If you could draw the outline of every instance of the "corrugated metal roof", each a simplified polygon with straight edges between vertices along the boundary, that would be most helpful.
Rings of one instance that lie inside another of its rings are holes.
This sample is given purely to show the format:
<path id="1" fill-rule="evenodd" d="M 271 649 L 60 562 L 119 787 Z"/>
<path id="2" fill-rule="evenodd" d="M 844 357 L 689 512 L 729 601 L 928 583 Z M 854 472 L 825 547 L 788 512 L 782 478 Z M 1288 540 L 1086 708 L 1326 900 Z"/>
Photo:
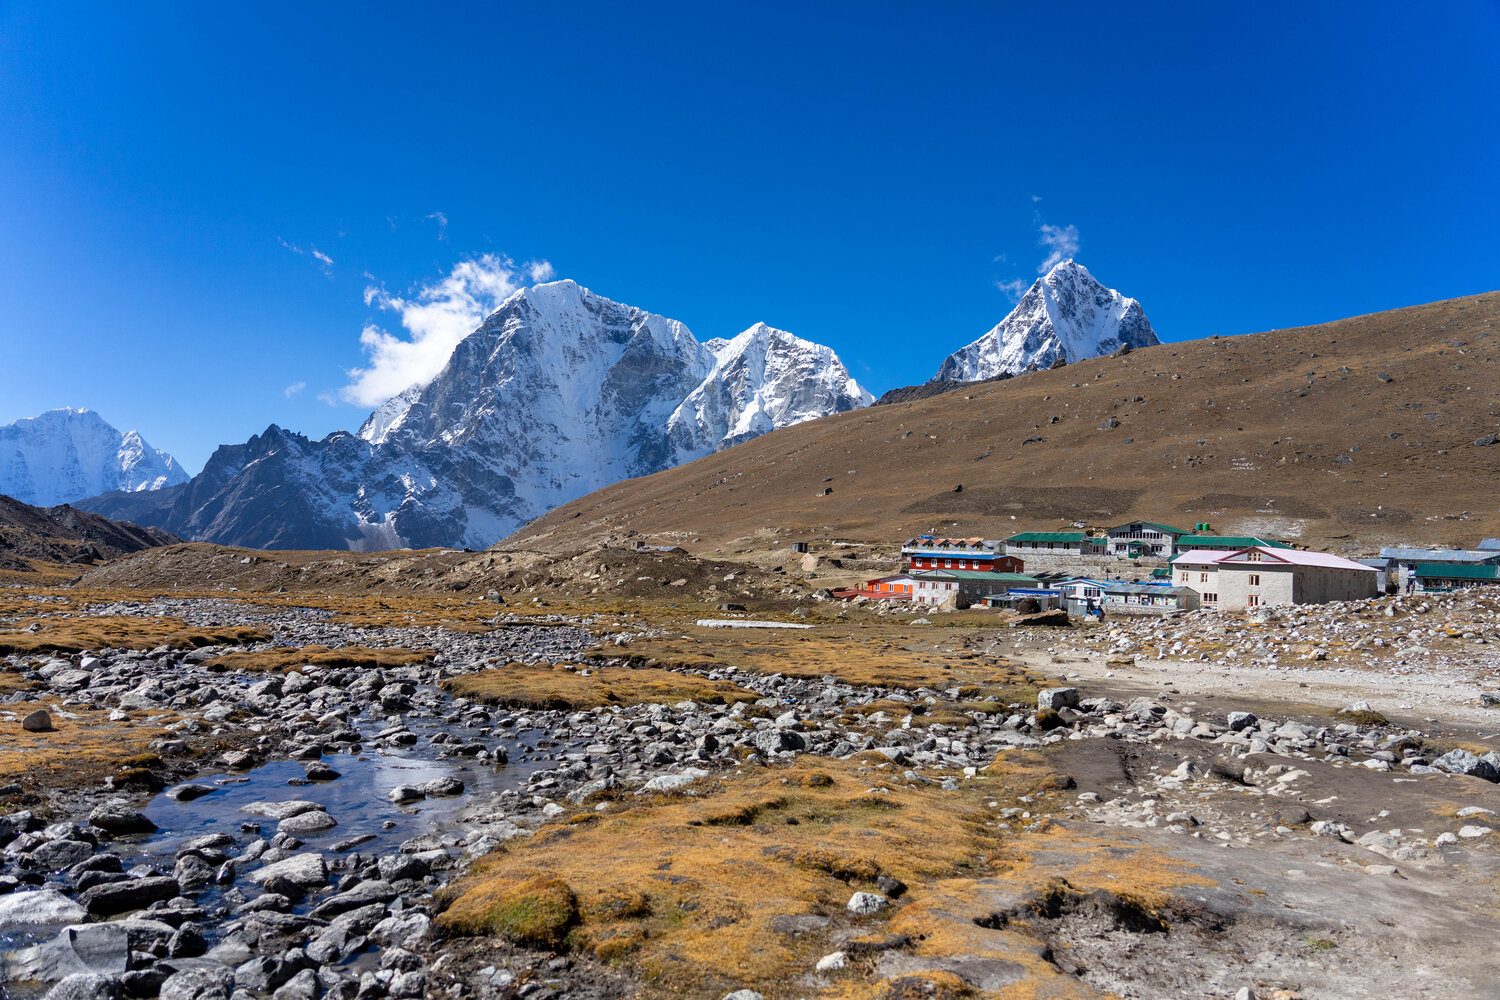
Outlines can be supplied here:
<path id="1" fill-rule="evenodd" d="M 1478 549 L 1488 551 L 1500 551 L 1500 538 L 1483 538 L 1478 545 Z"/>
<path id="2" fill-rule="evenodd" d="M 1282 549 L 1292 548 L 1285 543 L 1252 536 L 1192 535 L 1186 535 L 1178 540 L 1178 545 L 1191 546 L 1195 549 L 1213 548 L 1218 549 L 1241 549 L 1253 547 L 1262 547 Z"/>
<path id="3" fill-rule="evenodd" d="M 1022 532 L 1004 539 L 1007 543 L 1016 542 L 1031 542 L 1076 544 L 1085 540 L 1088 536 L 1083 532 Z"/>
<path id="4" fill-rule="evenodd" d="M 1188 530 L 1175 527 L 1157 522 L 1143 521 L 1133 521 L 1107 529 L 1112 532 L 1125 529 L 1137 524 L 1156 529 L 1164 533 L 1172 534 L 1181 536 L 1191 534 Z"/>
<path id="5" fill-rule="evenodd" d="M 1226 552 L 1214 550 L 1192 550 L 1181 555 L 1174 561 L 1176 565 L 1246 566 L 1287 564 L 1375 572 L 1374 568 L 1337 555 L 1285 548 L 1276 549 L 1260 546 L 1246 548 L 1260 548 L 1265 557 L 1263 561 L 1255 562 L 1233 558 L 1245 550 Z"/>
<path id="6" fill-rule="evenodd" d="M 917 579 L 932 579 L 981 580 L 993 582 L 1023 582 L 1036 583 L 1035 578 L 1022 574 L 997 572 L 981 570 L 961 570 L 942 569 L 938 570 L 912 570 L 910 576 Z"/>
<path id="7" fill-rule="evenodd" d="M 1415 573 L 1420 578 L 1488 580 L 1500 580 L 1500 566 L 1492 565 L 1466 565 L 1417 563 Z"/>
<path id="8" fill-rule="evenodd" d="M 1500 560 L 1500 551 L 1463 550 L 1385 547 L 1380 550 L 1381 557 L 1407 562 L 1450 563 L 1481 563 Z"/>

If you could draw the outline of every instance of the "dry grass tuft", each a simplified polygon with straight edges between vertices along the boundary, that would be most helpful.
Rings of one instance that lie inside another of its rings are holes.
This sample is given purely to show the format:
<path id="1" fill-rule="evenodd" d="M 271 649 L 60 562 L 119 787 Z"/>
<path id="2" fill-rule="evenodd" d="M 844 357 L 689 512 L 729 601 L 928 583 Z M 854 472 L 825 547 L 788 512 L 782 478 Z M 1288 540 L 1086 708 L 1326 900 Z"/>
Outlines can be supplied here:
<path id="1" fill-rule="evenodd" d="M 1001 782 L 984 778 L 968 783 L 964 793 L 946 793 L 930 786 L 880 788 L 891 775 L 848 762 L 823 761 L 775 769 L 756 768 L 729 780 L 703 782 L 700 794 L 690 797 L 657 796 L 620 804 L 587 826 L 549 826 L 524 842 L 513 842 L 485 859 L 451 891 L 441 925 L 457 933 L 482 932 L 508 911 L 517 893 L 538 880 L 561 880 L 576 894 L 580 917 L 566 939 L 570 946 L 628 966 L 660 996 L 721 994 L 734 987 L 789 988 L 827 946 L 818 934 L 790 934 L 778 928 L 799 918 L 844 918 L 843 906 L 854 888 L 873 889 L 876 877 L 889 873 L 913 886 L 971 868 L 997 848 L 1001 827 L 988 822 L 979 799 Z"/>
<path id="2" fill-rule="evenodd" d="M 729 682 L 712 680 L 695 675 L 653 668 L 597 667 L 590 669 L 514 663 L 506 666 L 457 677 L 444 683 L 454 694 L 486 702 L 528 709 L 578 710 L 610 705 L 622 706 L 649 703 L 672 703 L 689 700 L 719 705 L 758 699 L 759 695 Z"/>
<path id="3" fill-rule="evenodd" d="M 48 653 L 73 653 L 111 648 L 148 650 L 164 646 L 181 649 L 196 648 L 212 645 L 236 645 L 267 640 L 270 636 L 264 629 L 236 626 L 207 628 L 188 625 L 180 619 L 164 617 L 100 616 L 34 618 L 14 623 L 9 629 L 0 632 L 0 655 Z"/>
<path id="4" fill-rule="evenodd" d="M 391 648 L 342 647 L 334 649 L 318 645 L 302 647 L 283 647 L 254 651 L 234 651 L 205 662 L 204 666 L 209 670 L 281 672 L 296 670 L 304 666 L 369 669 L 403 666 L 426 662 L 432 658 L 434 651 Z"/>
<path id="5" fill-rule="evenodd" d="M 158 712 L 143 720 L 109 721 L 107 710 L 69 707 L 65 713 L 49 701 L 10 702 L 2 707 L 13 718 L 0 718 L 0 780 L 21 784 L 27 791 L 96 785 L 105 776 L 160 763 L 149 745 L 155 739 L 168 735 L 165 727 L 177 719 L 172 713 Z M 19 720 L 36 709 L 46 709 L 52 717 L 54 729 L 48 733 L 24 731 Z"/>
<path id="6" fill-rule="evenodd" d="M 806 678 L 832 675 L 850 683 L 907 689 L 957 687 L 1021 701 L 1035 698 L 1038 680 L 1016 666 L 953 654 L 942 648 L 947 633 L 931 633 L 886 623 L 829 623 L 808 631 L 730 630 L 690 627 L 673 636 L 638 640 L 624 649 L 606 648 L 590 652 L 591 659 L 608 659 L 623 655 L 649 666 L 656 665 L 707 668 L 730 666 L 759 672 Z"/>

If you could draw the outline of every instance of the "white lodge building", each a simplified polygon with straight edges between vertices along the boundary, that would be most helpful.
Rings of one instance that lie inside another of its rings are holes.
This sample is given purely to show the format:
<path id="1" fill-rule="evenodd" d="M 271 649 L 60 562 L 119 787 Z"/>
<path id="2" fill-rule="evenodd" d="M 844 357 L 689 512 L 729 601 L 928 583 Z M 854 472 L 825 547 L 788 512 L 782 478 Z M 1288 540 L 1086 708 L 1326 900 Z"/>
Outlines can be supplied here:
<path id="1" fill-rule="evenodd" d="M 1171 575 L 1175 585 L 1190 587 L 1201 595 L 1203 607 L 1229 611 L 1242 611 L 1261 607 L 1368 599 L 1378 596 L 1377 569 L 1330 554 L 1290 549 L 1253 547 L 1235 551 L 1191 550 L 1175 558 Z"/>

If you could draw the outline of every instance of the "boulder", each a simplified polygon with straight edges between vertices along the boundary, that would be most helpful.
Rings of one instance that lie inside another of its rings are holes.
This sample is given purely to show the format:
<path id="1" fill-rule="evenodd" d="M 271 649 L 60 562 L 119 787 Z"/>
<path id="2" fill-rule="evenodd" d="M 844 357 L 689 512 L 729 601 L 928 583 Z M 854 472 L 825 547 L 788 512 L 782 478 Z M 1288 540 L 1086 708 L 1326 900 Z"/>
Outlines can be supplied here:
<path id="1" fill-rule="evenodd" d="M 121 996 L 120 980 L 111 976 L 88 973 L 75 973 L 68 976 L 55 984 L 45 995 L 44 1000 L 116 1000 Z"/>
<path id="2" fill-rule="evenodd" d="M 1493 782 L 1500 782 L 1500 767 L 1485 758 L 1463 749 L 1454 749 L 1434 760 L 1431 766 L 1448 773 L 1476 777 Z"/>
<path id="3" fill-rule="evenodd" d="M 228 968 L 199 965 L 176 971 L 164 981 L 160 989 L 159 1000 L 228 1000 L 234 988 L 234 977 Z"/>
<path id="4" fill-rule="evenodd" d="M 0 895 L 0 930 L 29 927 L 35 925 L 80 923 L 87 918 L 87 912 L 83 906 L 53 889 L 41 889 Z"/>
<path id="5" fill-rule="evenodd" d="M 112 835 L 127 835 L 153 832 L 157 830 L 156 824 L 139 811 L 118 803 L 106 803 L 94 809 L 89 816 L 89 824 Z"/>
<path id="6" fill-rule="evenodd" d="M 181 894 L 181 887 L 175 878 L 164 876 L 151 876 L 95 885 L 81 893 L 79 899 L 91 915 L 108 916 L 145 908 L 155 902 L 170 900 Z"/>
<path id="7" fill-rule="evenodd" d="M 283 879 L 304 889 L 322 888 L 327 883 L 328 873 L 326 862 L 319 853 L 300 853 L 267 865 L 249 874 L 250 880 L 264 886 L 274 879 Z"/>
<path id="8" fill-rule="evenodd" d="M 37 710 L 23 717 L 22 726 L 25 731 L 32 732 L 48 732 L 53 731 L 53 723 L 50 714 L 44 710 Z"/>
<path id="9" fill-rule="evenodd" d="M 1079 704 L 1079 692 L 1077 688 L 1071 687 L 1060 687 L 1040 690 L 1037 697 L 1037 704 L 1039 709 L 1048 709 L 1077 708 Z"/>

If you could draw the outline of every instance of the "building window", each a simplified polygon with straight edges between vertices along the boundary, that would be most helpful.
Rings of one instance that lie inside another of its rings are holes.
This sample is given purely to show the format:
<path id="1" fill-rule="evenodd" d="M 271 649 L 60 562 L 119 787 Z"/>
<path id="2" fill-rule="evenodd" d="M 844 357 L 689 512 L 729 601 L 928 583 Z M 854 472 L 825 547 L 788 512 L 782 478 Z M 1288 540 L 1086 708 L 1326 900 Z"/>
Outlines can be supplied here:
<path id="1" fill-rule="evenodd" d="M 1261 561 L 1262 553 L 1257 550 L 1251 550 L 1247 555 L 1247 561 L 1257 562 Z"/>
<path id="2" fill-rule="evenodd" d="M 1261 582 L 1259 573 L 1248 574 L 1248 582 L 1250 586 L 1259 586 Z"/>
<path id="3" fill-rule="evenodd" d="M 1250 607 L 1255 607 L 1260 605 L 1260 595 L 1252 594 L 1247 597 L 1247 605 Z"/>
<path id="4" fill-rule="evenodd" d="M 1201 572 L 1199 575 L 1199 582 L 1204 583 L 1208 582 L 1209 576 L 1207 572 Z"/>
<path id="5" fill-rule="evenodd" d="M 1217 593 L 1204 593 L 1202 598 L 1204 603 L 1217 603 Z"/>

